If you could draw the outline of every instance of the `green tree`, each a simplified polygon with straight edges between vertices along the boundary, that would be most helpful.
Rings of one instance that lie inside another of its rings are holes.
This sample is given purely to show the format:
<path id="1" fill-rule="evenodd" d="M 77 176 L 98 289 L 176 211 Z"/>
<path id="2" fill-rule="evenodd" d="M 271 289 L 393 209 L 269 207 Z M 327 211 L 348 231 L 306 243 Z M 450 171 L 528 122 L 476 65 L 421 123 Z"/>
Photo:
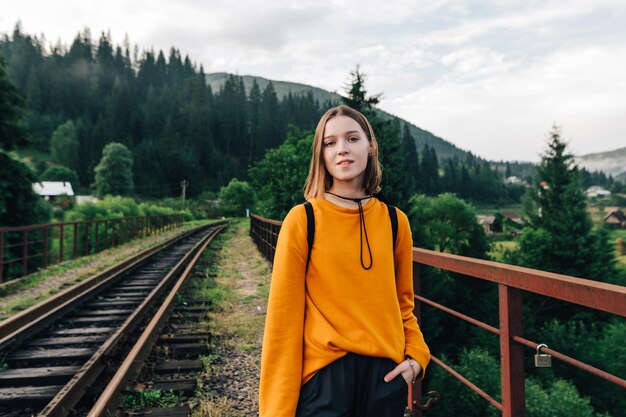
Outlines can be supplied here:
<path id="1" fill-rule="evenodd" d="M 346 105 L 361 112 L 368 110 L 380 102 L 381 94 L 370 96 L 368 96 L 365 86 L 366 75 L 360 71 L 360 67 L 358 64 L 354 71 L 350 71 L 350 80 L 345 88 L 346 97 L 342 97 L 342 102 Z"/>
<path id="2" fill-rule="evenodd" d="M 224 214 L 231 216 L 244 216 L 246 213 L 246 209 L 254 210 L 255 200 L 256 200 L 254 190 L 247 181 L 240 181 L 236 178 L 233 178 L 227 186 L 221 187 L 219 194 L 219 198 L 221 199 L 221 206 Z"/>
<path id="3" fill-rule="evenodd" d="M 259 123 L 262 95 L 256 79 L 254 79 L 248 98 L 249 120 L 249 129 L 248 162 L 250 164 L 259 157 Z"/>
<path id="4" fill-rule="evenodd" d="M 406 189 L 409 197 L 417 192 L 420 179 L 419 160 L 419 156 L 415 145 L 415 141 L 410 132 L 408 124 L 404 124 L 402 136 L 402 145 L 403 167 L 405 181 L 407 182 Z"/>
<path id="5" fill-rule="evenodd" d="M 76 171 L 64 166 L 53 166 L 48 168 L 41 174 L 40 179 L 42 181 L 57 181 L 70 182 L 74 187 L 78 186 L 78 176 Z"/>
<path id="6" fill-rule="evenodd" d="M 7 76 L 4 59 L 0 55 L 0 149 L 11 149 L 15 146 L 24 144 L 27 140 L 26 132 L 23 119 L 24 98 L 12 84 Z"/>
<path id="7" fill-rule="evenodd" d="M 124 79 L 116 78 L 107 109 L 107 117 L 108 127 L 111 137 L 117 138 L 127 145 L 131 145 L 132 128 L 135 111 L 133 105 L 130 88 Z"/>
<path id="8" fill-rule="evenodd" d="M 412 227 L 414 242 L 417 246 L 460 255 L 484 258 L 489 247 L 483 228 L 478 224 L 474 209 L 467 203 L 451 194 L 446 193 L 435 197 L 428 197 L 424 195 L 416 195 L 411 199 L 408 214 Z"/>
<path id="9" fill-rule="evenodd" d="M 420 171 L 422 175 L 421 182 L 421 187 L 426 194 L 433 195 L 437 194 L 440 190 L 439 166 L 437 154 L 434 148 L 427 145 L 425 145 L 421 154 Z"/>
<path id="10" fill-rule="evenodd" d="M 2 150 L 26 143 L 27 139 L 26 132 L 23 122 L 24 106 L 23 98 L 8 80 L 3 60 L 0 56 L 0 226 L 18 226 L 36 223 L 44 223 L 50 220 L 51 212 L 45 201 L 32 190 L 32 183 L 36 180 L 33 172 L 23 163 L 14 159 Z"/>
<path id="11" fill-rule="evenodd" d="M 270 149 L 262 160 L 258 161 L 250 170 L 253 186 L 257 190 L 258 200 L 257 207 L 260 214 L 273 219 L 283 219 L 291 208 L 295 205 L 303 202 L 303 188 L 307 176 L 313 140 L 313 134 L 304 132 L 292 127 L 285 142 L 276 149 Z"/>
<path id="12" fill-rule="evenodd" d="M 284 130 L 280 126 L 279 102 L 272 82 L 269 82 L 262 94 L 259 111 L 258 142 L 259 146 L 263 149 L 273 148 L 282 143 L 284 137 L 283 134 Z"/>
<path id="13" fill-rule="evenodd" d="M 96 192 L 100 197 L 108 194 L 117 195 L 127 194 L 133 191 L 134 187 L 132 170 L 133 164 L 133 155 L 122 143 L 112 142 L 107 145 L 104 149 L 102 158 L 95 168 L 95 188 Z"/>
<path id="14" fill-rule="evenodd" d="M 380 196 L 389 203 L 404 208 L 414 190 L 414 185 L 411 181 L 411 172 L 406 172 L 411 162 L 407 158 L 416 157 L 415 153 L 408 155 L 404 153 L 404 145 L 398 118 L 390 119 L 381 117 L 373 106 L 379 103 L 381 95 L 368 96 L 365 86 L 366 75 L 360 72 L 358 64 L 356 69 L 350 73 L 351 80 L 345 90 L 347 96 L 341 98 L 344 104 L 361 112 L 368 118 L 379 146 L 379 159 L 383 169 L 383 173 Z"/>
<path id="15" fill-rule="evenodd" d="M 46 223 L 50 220 L 51 214 L 51 209 L 40 196 L 33 191 L 32 184 L 35 180 L 34 175 L 28 167 L 19 161 L 13 159 L 6 153 L 0 150 L 0 227 L 17 226 L 40 223 Z"/>
<path id="16" fill-rule="evenodd" d="M 538 170 L 538 182 L 530 196 L 534 204 L 526 204 L 531 210 L 534 206 L 538 210 L 527 213 L 532 227 L 525 229 L 519 241 L 519 250 L 510 254 L 509 261 L 533 268 L 569 275 L 605 281 L 615 273 L 615 260 L 604 233 L 592 231 L 592 221 L 587 211 L 586 200 L 580 185 L 578 172 L 573 155 L 567 152 L 567 144 L 562 140 L 560 128 L 555 125 L 549 135 L 547 147 Z"/>
<path id="17" fill-rule="evenodd" d="M 79 155 L 79 145 L 76 128 L 73 122 L 70 120 L 60 125 L 59 125 L 53 133 L 50 142 L 51 155 L 53 160 L 74 170 L 78 167 Z"/>

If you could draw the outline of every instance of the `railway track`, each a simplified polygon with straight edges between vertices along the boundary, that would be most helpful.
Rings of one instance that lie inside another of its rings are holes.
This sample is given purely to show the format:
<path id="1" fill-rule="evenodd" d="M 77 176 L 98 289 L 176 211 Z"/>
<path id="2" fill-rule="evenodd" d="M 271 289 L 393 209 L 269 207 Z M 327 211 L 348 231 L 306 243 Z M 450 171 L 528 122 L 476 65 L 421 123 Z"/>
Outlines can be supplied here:
<path id="1" fill-rule="evenodd" d="M 88 403 L 89 415 L 113 414 L 117 405 L 120 387 L 137 373 L 141 362 L 149 352 L 174 305 L 173 300 L 195 262 L 214 236 L 226 227 L 225 222 L 190 231 L 159 246 L 145 251 L 5 321 L 0 324 L 0 366 L 4 368 L 0 373 L 0 417 L 45 416 L 66 416 L 72 414 L 79 401 L 83 410 Z M 84 397 L 96 398 L 95 406 Z"/>

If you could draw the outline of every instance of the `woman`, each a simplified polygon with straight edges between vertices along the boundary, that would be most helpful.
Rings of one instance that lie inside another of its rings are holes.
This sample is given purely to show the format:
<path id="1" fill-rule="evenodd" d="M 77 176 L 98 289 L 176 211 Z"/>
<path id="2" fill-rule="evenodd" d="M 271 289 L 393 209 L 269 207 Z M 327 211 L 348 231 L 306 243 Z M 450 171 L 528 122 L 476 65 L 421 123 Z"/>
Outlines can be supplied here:
<path id="1" fill-rule="evenodd" d="M 295 206 L 285 218 L 279 235 L 274 262 L 262 354 L 259 404 L 261 417 L 325 417 L 338 416 L 402 417 L 405 409 L 409 383 L 424 374 L 430 355 L 413 312 L 412 263 L 412 238 L 406 214 L 397 209 L 397 236 L 395 242 L 387 206 L 372 195 L 380 191 L 381 169 L 378 159 L 378 146 L 370 124 L 362 114 L 346 106 L 338 106 L 327 111 L 322 117 L 315 131 L 309 174 L 305 186 L 305 197 L 313 207 L 315 235 L 310 252 L 307 240 L 307 215 L 304 205 Z"/>

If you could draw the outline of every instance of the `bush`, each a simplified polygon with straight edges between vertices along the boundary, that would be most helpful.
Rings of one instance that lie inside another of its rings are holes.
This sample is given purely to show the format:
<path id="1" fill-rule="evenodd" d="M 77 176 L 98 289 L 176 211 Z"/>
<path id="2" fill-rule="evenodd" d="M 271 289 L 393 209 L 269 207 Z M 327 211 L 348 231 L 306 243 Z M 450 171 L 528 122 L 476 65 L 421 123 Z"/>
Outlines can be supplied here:
<path id="1" fill-rule="evenodd" d="M 221 188 L 219 194 L 222 210 L 226 215 L 233 216 L 244 216 L 246 213 L 246 209 L 254 210 L 255 202 L 255 194 L 250 184 L 244 181 L 240 181 L 236 178 L 233 178 L 227 186 Z"/>
<path id="2" fill-rule="evenodd" d="M 99 202 L 88 202 L 75 206 L 75 208 L 65 213 L 65 221 L 72 221 L 91 220 L 124 217 L 157 215 L 183 214 L 186 221 L 195 219 L 192 213 L 188 210 L 179 210 L 150 203 L 145 203 L 139 204 L 131 198 L 116 196 L 107 196 Z"/>

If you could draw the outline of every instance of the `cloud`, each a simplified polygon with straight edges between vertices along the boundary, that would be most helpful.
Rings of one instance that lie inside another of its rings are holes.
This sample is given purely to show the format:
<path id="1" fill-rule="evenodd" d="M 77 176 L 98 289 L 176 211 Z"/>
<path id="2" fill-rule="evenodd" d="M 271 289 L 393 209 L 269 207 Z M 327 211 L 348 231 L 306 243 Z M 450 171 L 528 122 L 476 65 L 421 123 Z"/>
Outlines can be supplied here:
<path id="1" fill-rule="evenodd" d="M 470 49 L 444 60 L 458 68 L 459 63 L 464 70 L 449 72 L 443 77 L 408 94 L 390 97 L 384 107 L 450 140 L 462 148 L 469 149 L 482 156 L 493 159 L 510 158 L 536 161 L 543 148 L 544 138 L 552 123 L 556 122 L 564 127 L 564 132 L 576 152 L 583 153 L 616 148 L 623 144 L 623 132 L 626 127 L 622 111 L 626 106 L 626 81 L 622 74 L 626 73 L 626 46 L 621 44 L 611 45 L 589 45 L 557 51 L 532 63 L 508 63 L 497 58 L 492 66 L 497 69 L 482 72 L 473 70 L 474 63 L 483 61 L 491 55 L 483 50 Z M 468 79 L 465 75 L 465 70 L 473 75 Z"/>

